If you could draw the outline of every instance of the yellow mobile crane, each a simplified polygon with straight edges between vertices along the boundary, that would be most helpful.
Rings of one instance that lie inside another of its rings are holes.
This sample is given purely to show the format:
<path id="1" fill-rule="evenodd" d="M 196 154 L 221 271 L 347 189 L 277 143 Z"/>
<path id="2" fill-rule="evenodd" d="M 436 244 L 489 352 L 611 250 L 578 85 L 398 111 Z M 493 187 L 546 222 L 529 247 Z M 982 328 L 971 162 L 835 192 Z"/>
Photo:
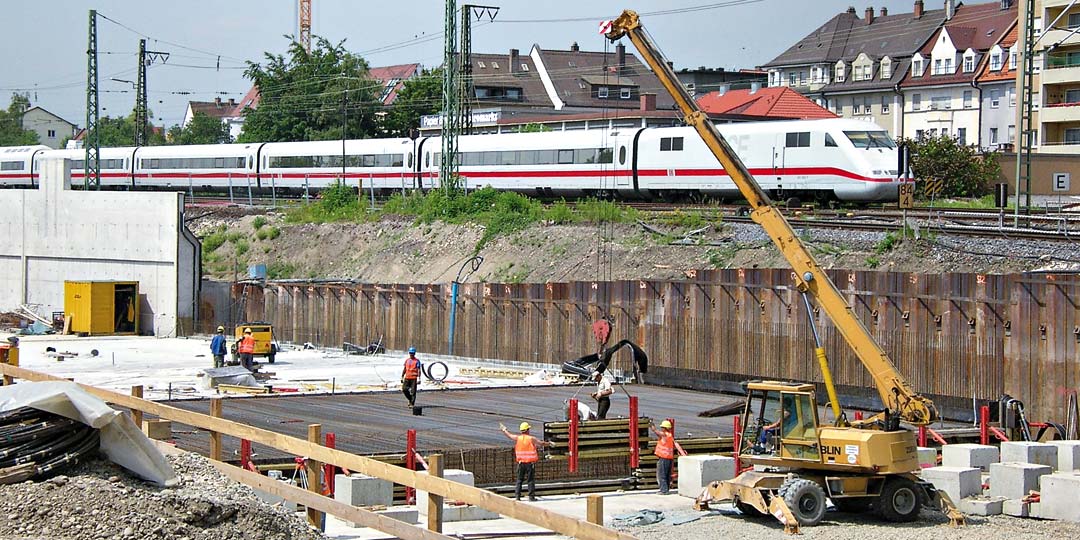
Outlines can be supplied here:
<path id="1" fill-rule="evenodd" d="M 813 314 L 808 296 L 812 294 L 873 377 L 886 411 L 864 421 L 849 423 L 840 408 L 823 348 L 815 331 L 816 351 L 834 418 L 834 425 L 819 425 L 814 385 L 772 381 L 748 383 L 741 444 L 737 451 L 742 461 L 758 466 L 731 481 L 713 483 L 696 502 L 700 509 L 712 501 L 733 501 L 744 514 L 777 516 L 792 533 L 802 526 L 816 525 L 823 517 L 828 497 L 841 511 L 874 511 L 889 521 L 911 521 L 917 518 L 921 506 L 937 503 L 957 525 L 964 519 L 945 494 L 920 480 L 915 434 L 899 425 L 901 421 L 917 426 L 932 424 L 939 417 L 933 402 L 915 392 L 859 319 L 781 213 L 774 206 L 731 147 L 685 89 L 642 26 L 636 12 L 628 10 L 611 23 L 605 37 L 613 41 L 628 36 L 685 116 L 684 123 L 695 128 L 752 208 L 751 218 L 761 225 L 791 265 L 813 325 Z"/>

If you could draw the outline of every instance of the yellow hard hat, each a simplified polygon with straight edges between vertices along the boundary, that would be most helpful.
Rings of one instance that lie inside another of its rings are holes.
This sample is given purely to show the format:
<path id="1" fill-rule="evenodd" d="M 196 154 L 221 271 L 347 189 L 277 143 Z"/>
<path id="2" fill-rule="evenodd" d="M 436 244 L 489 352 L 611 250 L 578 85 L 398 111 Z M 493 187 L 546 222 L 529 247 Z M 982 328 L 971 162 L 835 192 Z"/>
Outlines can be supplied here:
<path id="1" fill-rule="evenodd" d="M 663 428 L 668 429 L 672 428 L 672 425 L 670 421 L 665 419 L 661 422 L 660 427 Z"/>
<path id="2" fill-rule="evenodd" d="M 216 330 L 218 332 L 222 332 L 224 331 L 224 327 L 222 326 L 218 326 Z"/>
<path id="3" fill-rule="evenodd" d="M 252 333 L 252 330 L 249 328 L 245 328 L 244 331 L 245 334 Z"/>
<path id="4" fill-rule="evenodd" d="M 526 431 L 531 429 L 531 425 L 527 422 L 522 422 L 519 427 L 519 431 Z"/>

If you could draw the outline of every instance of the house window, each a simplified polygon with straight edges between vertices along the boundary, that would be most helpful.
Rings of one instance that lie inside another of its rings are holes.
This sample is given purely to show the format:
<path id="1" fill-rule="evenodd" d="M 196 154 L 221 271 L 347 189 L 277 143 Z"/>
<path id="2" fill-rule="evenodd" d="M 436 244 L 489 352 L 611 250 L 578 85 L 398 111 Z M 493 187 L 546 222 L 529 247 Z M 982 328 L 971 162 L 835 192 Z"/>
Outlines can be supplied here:
<path id="1" fill-rule="evenodd" d="M 1064 142 L 1067 144 L 1080 144 L 1080 128 L 1067 128 L 1065 131 L 1065 138 Z"/>
<path id="2" fill-rule="evenodd" d="M 940 75 L 945 73 L 943 67 L 943 63 L 941 59 L 934 59 L 933 64 L 933 68 L 932 75 Z"/>
<path id="3" fill-rule="evenodd" d="M 485 62 L 481 61 L 478 61 L 478 67 L 482 68 L 486 68 L 486 66 Z"/>
<path id="4" fill-rule="evenodd" d="M 891 78 L 891 62 L 889 61 L 883 60 L 881 64 L 880 74 L 881 80 L 887 80 Z"/>
<path id="5" fill-rule="evenodd" d="M 837 65 L 835 69 L 836 75 L 835 77 L 837 82 L 841 82 L 841 83 L 845 81 L 845 69 L 844 65 L 840 64 L 841 65 Z"/>
<path id="6" fill-rule="evenodd" d="M 1080 103 L 1080 89 L 1072 89 L 1066 91 L 1065 96 L 1065 103 Z"/>
<path id="7" fill-rule="evenodd" d="M 49 129 L 51 130 L 47 130 L 47 137 L 50 138 L 55 138 L 56 136 L 56 132 L 57 131 Z"/>
<path id="8" fill-rule="evenodd" d="M 934 96 L 931 100 L 931 110 L 944 110 L 951 109 L 951 100 L 949 96 Z"/>
<path id="9" fill-rule="evenodd" d="M 973 91 L 963 91 L 963 108 L 967 109 L 972 108 L 973 102 Z"/>
<path id="10" fill-rule="evenodd" d="M 1073 29 L 1080 28 L 1080 13 L 1073 13 L 1068 15 L 1068 28 Z"/>
<path id="11" fill-rule="evenodd" d="M 955 71 L 954 64 L 954 58 L 946 58 L 944 62 L 944 74 L 951 74 Z"/>
<path id="12" fill-rule="evenodd" d="M 1008 126 L 1007 135 L 1007 142 L 1011 142 L 1015 140 L 1015 125 L 1010 125 Z"/>
<path id="13" fill-rule="evenodd" d="M 868 96 L 863 99 L 864 114 L 872 114 L 872 108 L 871 97 Z"/>
<path id="14" fill-rule="evenodd" d="M 663 137 L 660 141 L 660 151 L 683 151 L 683 137 Z"/>
<path id="15" fill-rule="evenodd" d="M 998 128 L 992 127 L 989 131 L 989 142 L 992 146 L 998 144 L 999 139 L 998 132 Z"/>
<path id="16" fill-rule="evenodd" d="M 1009 100 L 1009 107 L 1016 107 L 1016 93 L 1014 87 L 1007 88 L 1007 93 Z"/>
<path id="17" fill-rule="evenodd" d="M 841 101 L 838 97 L 834 102 L 835 112 L 838 116 L 842 116 L 843 112 L 843 106 Z"/>
<path id="18" fill-rule="evenodd" d="M 861 102 L 856 98 L 852 98 L 852 107 L 853 109 L 852 114 L 857 115 L 861 114 Z"/>
<path id="19" fill-rule="evenodd" d="M 631 97 L 631 88 L 625 87 L 620 89 L 620 99 L 630 99 Z"/>
<path id="20" fill-rule="evenodd" d="M 600 86 L 597 90 L 597 97 L 602 99 L 606 99 L 609 95 L 609 91 L 608 87 L 604 86 Z"/>
<path id="21" fill-rule="evenodd" d="M 975 67 L 975 60 L 973 56 L 966 56 L 964 59 L 963 69 L 964 73 L 969 73 L 974 71 Z"/>
<path id="22" fill-rule="evenodd" d="M 990 56 L 990 69 L 993 71 L 999 71 L 1002 66 L 1002 56 L 1000 52 L 996 52 Z"/>
<path id="23" fill-rule="evenodd" d="M 912 61 L 912 75 L 915 77 L 919 77 L 923 75 L 924 71 L 924 61 L 921 59 L 917 59 Z"/>
<path id="24" fill-rule="evenodd" d="M 520 67 L 521 67 L 521 71 L 525 72 L 529 71 L 529 67 L 528 64 L 524 63 L 522 63 Z"/>
<path id="25" fill-rule="evenodd" d="M 957 128 L 957 139 L 958 143 L 962 146 L 966 146 L 967 142 L 966 141 L 966 128 Z"/>
<path id="26" fill-rule="evenodd" d="M 798 82 L 798 74 L 794 72 L 790 72 L 792 73 L 789 73 L 789 86 L 797 86 Z"/>
<path id="27" fill-rule="evenodd" d="M 1009 69 L 1014 70 L 1016 69 L 1017 61 L 1017 51 L 1015 45 L 1010 49 L 1010 64 Z"/>
<path id="28" fill-rule="evenodd" d="M 921 94 L 916 93 L 912 95 L 912 110 L 917 111 L 921 110 Z"/>
<path id="29" fill-rule="evenodd" d="M 889 114 L 890 110 L 890 96 L 881 96 L 881 114 Z"/>
<path id="30" fill-rule="evenodd" d="M 925 131 L 920 129 L 915 131 L 915 139 L 920 141 L 924 139 L 925 135 Z"/>
<path id="31" fill-rule="evenodd" d="M 786 133 L 786 142 L 785 147 L 789 148 L 804 147 L 810 147 L 810 132 L 798 132 L 794 133 Z"/>
<path id="32" fill-rule="evenodd" d="M 991 108 L 998 108 L 1000 105 L 1000 97 L 1001 93 L 1000 90 L 990 90 L 990 102 Z"/>

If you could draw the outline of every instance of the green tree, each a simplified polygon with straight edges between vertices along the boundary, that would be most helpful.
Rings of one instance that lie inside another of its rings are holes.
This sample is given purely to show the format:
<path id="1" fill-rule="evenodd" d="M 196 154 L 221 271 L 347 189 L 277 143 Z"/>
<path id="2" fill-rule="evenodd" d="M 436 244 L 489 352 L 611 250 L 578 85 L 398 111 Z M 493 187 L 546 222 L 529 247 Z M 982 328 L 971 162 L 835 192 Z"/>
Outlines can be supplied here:
<path id="1" fill-rule="evenodd" d="M 921 181 L 916 183 L 916 197 L 927 198 L 925 191 L 926 183 L 922 181 L 934 179 L 942 181 L 942 192 L 936 195 L 942 197 L 979 197 L 989 192 L 989 185 L 999 180 L 1001 172 L 996 153 L 981 154 L 974 146 L 962 145 L 955 138 L 945 135 L 920 139 L 901 139 L 898 144 L 907 145 L 911 151 L 911 166 L 915 178 Z"/>
<path id="2" fill-rule="evenodd" d="M 134 112 L 125 117 L 102 117 L 98 120 L 96 131 L 99 137 L 99 143 L 101 147 L 129 147 L 134 146 L 134 135 L 135 127 Z M 148 139 L 145 146 L 156 146 L 165 144 L 165 139 L 162 132 L 151 124 L 148 131 Z M 152 111 L 147 115 L 152 118 Z"/>
<path id="3" fill-rule="evenodd" d="M 420 117 L 426 115 L 437 114 L 441 109 L 443 69 L 437 68 L 433 70 L 427 70 L 417 77 L 405 81 L 403 86 L 384 118 L 382 124 L 382 132 L 385 136 L 394 137 L 408 137 L 410 129 L 419 129 Z"/>
<path id="4" fill-rule="evenodd" d="M 544 124 L 532 122 L 519 127 L 518 132 L 521 133 L 535 133 L 548 132 L 552 131 L 550 127 Z"/>
<path id="5" fill-rule="evenodd" d="M 262 142 L 324 140 L 347 138 L 365 138 L 377 134 L 378 123 L 376 113 L 380 105 L 377 99 L 378 84 L 370 79 L 367 63 L 359 56 L 344 50 L 343 41 L 335 45 L 323 38 L 317 38 L 310 54 L 297 42 L 291 41 L 287 56 L 266 53 L 266 66 L 250 62 L 245 74 L 260 91 L 260 101 L 257 108 L 246 110 L 244 128 L 237 142 Z M 343 131 L 343 116 L 347 116 L 347 125 Z"/>
<path id="6" fill-rule="evenodd" d="M 23 128 L 22 119 L 23 115 L 30 105 L 28 96 L 19 94 L 13 94 L 8 110 L 0 110 L 0 146 L 22 146 L 39 144 L 39 140 L 36 132 Z"/>
<path id="7" fill-rule="evenodd" d="M 233 142 L 228 126 L 220 120 L 202 112 L 196 112 L 187 126 L 174 125 L 169 131 L 168 141 L 172 144 L 186 145 L 193 144 L 225 144 Z"/>

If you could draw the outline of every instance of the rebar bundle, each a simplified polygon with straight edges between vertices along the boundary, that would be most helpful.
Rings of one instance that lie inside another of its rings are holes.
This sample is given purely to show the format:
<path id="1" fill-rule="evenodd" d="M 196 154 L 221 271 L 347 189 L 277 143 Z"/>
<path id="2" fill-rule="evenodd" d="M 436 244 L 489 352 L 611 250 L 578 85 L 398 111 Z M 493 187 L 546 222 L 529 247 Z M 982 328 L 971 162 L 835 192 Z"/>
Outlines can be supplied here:
<path id="1" fill-rule="evenodd" d="M 93 455 L 99 447 L 99 431 L 75 420 L 27 407 L 0 413 L 0 484 L 51 474 Z"/>

